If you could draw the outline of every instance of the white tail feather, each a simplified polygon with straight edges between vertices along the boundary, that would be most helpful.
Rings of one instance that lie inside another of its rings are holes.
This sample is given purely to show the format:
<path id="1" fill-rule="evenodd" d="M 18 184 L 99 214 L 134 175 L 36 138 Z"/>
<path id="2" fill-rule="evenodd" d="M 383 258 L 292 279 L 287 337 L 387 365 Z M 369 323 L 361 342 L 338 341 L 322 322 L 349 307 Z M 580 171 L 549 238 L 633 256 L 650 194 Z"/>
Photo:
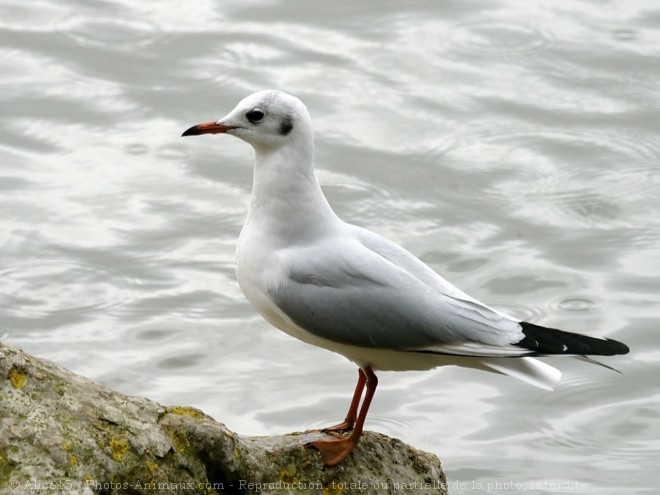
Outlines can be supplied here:
<path id="1" fill-rule="evenodd" d="M 481 364 L 498 372 L 518 379 L 539 388 L 551 391 L 557 386 L 561 378 L 561 371 L 537 359 L 529 357 L 518 358 L 480 359 Z"/>

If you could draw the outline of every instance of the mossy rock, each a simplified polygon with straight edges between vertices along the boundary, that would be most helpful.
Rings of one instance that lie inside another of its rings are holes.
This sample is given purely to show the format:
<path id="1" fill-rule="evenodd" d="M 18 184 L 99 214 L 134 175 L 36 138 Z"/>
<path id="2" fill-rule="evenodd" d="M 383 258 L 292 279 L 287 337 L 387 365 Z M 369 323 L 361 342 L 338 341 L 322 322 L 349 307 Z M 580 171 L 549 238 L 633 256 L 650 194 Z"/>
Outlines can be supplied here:
<path id="1" fill-rule="evenodd" d="M 381 434 L 366 432 L 356 450 L 338 466 L 330 468 L 323 465 L 318 452 L 305 445 L 324 435 L 319 432 L 305 432 L 272 437 L 240 437 L 199 410 L 185 406 L 166 407 L 144 398 L 126 396 L 71 372 L 51 362 L 31 356 L 18 349 L 0 344 L 0 493 L 95 494 L 211 494 L 215 493 L 308 494 L 447 494 L 444 475 L 437 457 L 413 448 Z"/>

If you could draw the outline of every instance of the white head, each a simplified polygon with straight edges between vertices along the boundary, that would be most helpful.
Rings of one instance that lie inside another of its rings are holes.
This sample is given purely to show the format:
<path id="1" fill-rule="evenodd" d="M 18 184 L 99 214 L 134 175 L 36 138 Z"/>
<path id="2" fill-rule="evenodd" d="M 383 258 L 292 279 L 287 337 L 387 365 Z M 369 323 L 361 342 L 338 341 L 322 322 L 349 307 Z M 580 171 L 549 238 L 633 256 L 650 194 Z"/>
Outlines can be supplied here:
<path id="1" fill-rule="evenodd" d="M 250 144 L 258 151 L 272 150 L 296 139 L 302 134 L 312 135 L 312 128 L 311 119 L 305 105 L 297 98 L 286 93 L 274 90 L 265 90 L 253 94 L 243 99 L 228 115 L 217 121 L 206 122 L 192 127 L 185 131 L 182 136 L 223 133 L 234 135 Z"/>

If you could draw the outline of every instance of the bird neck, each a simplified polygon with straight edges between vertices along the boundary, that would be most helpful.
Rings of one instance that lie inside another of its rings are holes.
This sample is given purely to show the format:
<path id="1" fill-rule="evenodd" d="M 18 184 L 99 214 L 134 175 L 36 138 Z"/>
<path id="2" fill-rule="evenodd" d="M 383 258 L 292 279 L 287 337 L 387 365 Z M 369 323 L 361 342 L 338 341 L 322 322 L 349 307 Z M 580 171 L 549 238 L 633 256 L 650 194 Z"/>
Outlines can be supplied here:
<path id="1" fill-rule="evenodd" d="M 324 195 L 314 171 L 313 164 L 314 149 L 313 144 L 300 146 L 291 144 L 276 149 L 264 150 L 256 150 L 256 154 L 252 194 L 247 222 L 260 223 L 282 239 L 291 240 L 301 236 L 307 237 L 323 231 L 322 225 L 326 228 L 334 222 L 339 221 Z"/>

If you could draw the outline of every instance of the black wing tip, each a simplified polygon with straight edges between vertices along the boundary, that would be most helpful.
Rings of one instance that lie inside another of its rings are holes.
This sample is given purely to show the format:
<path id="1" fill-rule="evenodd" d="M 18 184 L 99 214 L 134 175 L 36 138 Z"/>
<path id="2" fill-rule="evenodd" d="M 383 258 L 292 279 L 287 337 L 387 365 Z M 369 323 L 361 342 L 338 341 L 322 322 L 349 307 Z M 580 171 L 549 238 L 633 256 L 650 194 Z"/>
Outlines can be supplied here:
<path id="1" fill-rule="evenodd" d="M 606 338 L 605 340 L 611 345 L 615 352 L 611 355 L 624 355 L 629 353 L 630 352 L 630 348 L 625 344 L 621 342 L 611 339 Z"/>
<path id="2" fill-rule="evenodd" d="M 630 350 L 628 346 L 616 340 L 605 338 L 599 338 L 536 325 L 524 321 L 520 323 L 525 338 L 514 345 L 532 350 L 540 354 L 588 355 L 599 355 L 608 356 L 628 354 Z"/>

